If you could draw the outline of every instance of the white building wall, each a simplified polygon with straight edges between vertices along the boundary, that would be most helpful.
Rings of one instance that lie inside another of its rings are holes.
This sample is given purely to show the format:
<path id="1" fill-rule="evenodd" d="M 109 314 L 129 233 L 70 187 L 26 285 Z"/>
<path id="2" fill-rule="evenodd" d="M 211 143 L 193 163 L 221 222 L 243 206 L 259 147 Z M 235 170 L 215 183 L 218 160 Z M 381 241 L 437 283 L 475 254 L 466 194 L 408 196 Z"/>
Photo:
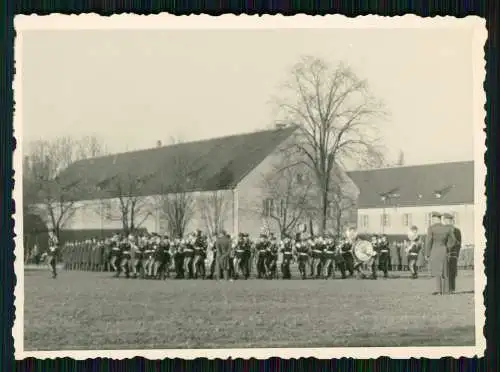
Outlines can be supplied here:
<path id="1" fill-rule="evenodd" d="M 430 214 L 434 211 L 444 213 L 450 213 L 455 214 L 456 226 L 461 229 L 462 234 L 463 244 L 474 244 L 474 206 L 471 204 L 464 205 L 440 206 L 397 207 L 362 209 L 358 209 L 358 230 L 362 233 L 384 233 L 390 235 L 407 234 L 409 228 L 413 225 L 418 226 L 420 233 L 425 234 L 430 223 Z M 382 226 L 382 215 L 385 213 L 388 217 L 388 222 L 386 226 Z M 410 219 L 407 224 L 408 217 Z"/>
<path id="2" fill-rule="evenodd" d="M 239 231 L 249 233 L 251 237 L 256 238 L 260 233 L 268 231 L 273 232 L 276 236 L 280 236 L 279 225 L 275 219 L 263 216 L 263 202 L 268 196 L 265 189 L 262 186 L 262 180 L 265 175 L 274 171 L 276 163 L 279 162 L 281 156 L 279 149 L 290 144 L 286 141 L 265 159 L 246 176 L 240 183 L 237 188 L 238 202 L 238 227 Z M 351 195 L 356 198 L 359 193 L 357 186 L 346 176 L 349 184 L 347 186 Z M 305 216 L 297 223 L 297 232 L 299 229 L 300 225 L 306 225 L 309 230 L 309 217 Z M 350 220 L 354 211 L 346 211 L 342 223 Z M 316 234 L 319 230 L 319 221 L 313 218 L 313 229 Z M 333 218 L 327 222 L 327 230 L 333 232 L 334 220 Z M 313 178 L 304 182 L 315 182 Z M 313 185 L 311 190 L 315 190 Z M 292 136 L 289 141 L 293 140 Z"/>
<path id="3" fill-rule="evenodd" d="M 115 229 L 122 229 L 122 224 L 119 205 L 119 199 L 113 199 L 82 201 L 77 204 L 73 216 L 68 220 L 63 229 L 68 230 L 81 230 L 94 229 L 98 230 Z M 207 232 L 213 224 L 214 214 L 213 202 L 214 192 L 190 193 L 193 198 L 193 212 L 186 231 L 188 233 L 197 229 Z M 167 233 L 167 224 L 164 215 L 159 208 L 161 197 L 157 196 L 150 196 L 144 198 L 141 202 L 144 206 L 136 217 L 137 228 L 145 228 L 150 232 Z M 230 233 L 234 231 L 233 206 L 233 195 L 231 191 L 219 191 L 216 195 L 222 206 L 220 216 L 222 227 Z"/>

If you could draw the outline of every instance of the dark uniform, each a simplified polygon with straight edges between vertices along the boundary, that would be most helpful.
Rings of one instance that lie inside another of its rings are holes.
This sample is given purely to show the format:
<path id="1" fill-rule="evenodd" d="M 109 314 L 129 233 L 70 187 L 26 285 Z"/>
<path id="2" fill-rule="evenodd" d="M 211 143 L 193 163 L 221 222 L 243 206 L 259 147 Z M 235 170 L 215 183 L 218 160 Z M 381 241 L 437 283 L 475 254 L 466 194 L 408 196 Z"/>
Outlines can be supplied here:
<path id="1" fill-rule="evenodd" d="M 243 270 L 244 276 L 245 279 L 249 279 L 251 271 L 252 251 L 252 245 L 248 234 L 245 233 L 243 236 L 243 240 L 242 244 L 243 254 L 240 264 Z"/>
<path id="2" fill-rule="evenodd" d="M 183 279 L 184 277 L 184 256 L 183 247 L 184 249 L 182 242 L 176 241 L 173 247 L 174 250 L 173 255 L 175 269 L 176 275 L 175 279 Z"/>
<path id="3" fill-rule="evenodd" d="M 235 270 L 234 277 L 237 278 L 239 277 L 239 273 L 245 275 L 245 253 L 244 247 L 245 243 L 244 238 L 244 234 L 240 232 L 238 241 L 234 249 L 234 261 L 233 265 Z"/>
<path id="4" fill-rule="evenodd" d="M 264 277 L 267 275 L 266 268 L 266 263 L 268 252 L 269 241 L 268 241 L 266 236 L 265 235 L 261 235 L 261 240 L 256 244 L 257 256 L 257 277 L 260 278 Z"/>
<path id="5" fill-rule="evenodd" d="M 334 276 L 334 265 L 336 256 L 335 251 L 335 244 L 333 240 L 332 239 L 328 239 L 325 243 L 324 256 L 324 261 L 322 265 L 323 267 L 323 277 L 326 279 L 330 277 L 330 276 Z"/>
<path id="6" fill-rule="evenodd" d="M 47 261 L 50 268 L 52 274 L 52 278 L 56 279 L 57 275 L 57 271 L 56 268 L 57 260 L 59 252 L 59 242 L 57 237 L 54 233 L 49 236 L 49 249 L 47 253 Z"/>
<path id="7" fill-rule="evenodd" d="M 189 279 L 193 279 L 194 277 L 194 262 L 195 252 L 194 241 L 190 238 L 185 242 L 184 249 L 184 257 L 185 273 L 187 273 L 187 278 Z"/>
<path id="8" fill-rule="evenodd" d="M 291 279 L 291 274 L 290 265 L 293 260 L 293 243 L 290 239 L 286 238 L 284 242 L 281 251 L 283 258 L 281 266 L 281 270 L 283 277 L 283 279 Z"/>
<path id="9" fill-rule="evenodd" d="M 110 245 L 110 269 L 116 273 L 119 271 L 119 268 L 121 260 L 121 250 L 119 244 L 116 237 L 115 238 L 111 240 Z"/>
<path id="10" fill-rule="evenodd" d="M 449 249 L 448 254 L 448 266 L 449 286 L 450 292 L 455 292 L 456 288 L 456 279 L 458 272 L 458 260 L 460 253 L 462 242 L 462 235 L 460 229 L 452 225 L 453 219 L 453 215 L 447 213 L 443 216 L 452 227 L 455 243 L 453 247 Z"/>
<path id="11" fill-rule="evenodd" d="M 158 279 L 169 277 L 170 275 L 171 258 L 170 245 L 169 241 L 166 239 L 161 239 L 159 243 L 157 241 L 154 253 L 154 258 L 155 262 L 154 267 L 154 277 Z"/>
<path id="12" fill-rule="evenodd" d="M 307 264 L 309 260 L 309 249 L 308 245 L 299 238 L 296 242 L 295 244 L 297 255 L 298 265 L 298 269 L 302 279 L 306 279 L 307 273 L 306 274 L 307 268 Z"/>
<path id="13" fill-rule="evenodd" d="M 352 244 L 347 241 L 343 241 L 341 242 L 340 251 L 344 261 L 344 266 L 346 271 L 349 272 L 349 275 L 352 276 L 354 275 L 354 259 L 352 251 Z"/>
<path id="14" fill-rule="evenodd" d="M 277 240 L 274 238 L 269 242 L 268 247 L 268 252 L 266 258 L 266 263 L 267 277 L 270 279 L 277 278 L 277 263 L 279 250 L 279 246 Z"/>
<path id="15" fill-rule="evenodd" d="M 201 277 L 204 280 L 206 275 L 205 260 L 207 256 L 207 241 L 205 237 L 198 231 L 196 239 L 194 245 L 194 260 L 193 267 L 194 265 L 195 278 Z"/>
<path id="16" fill-rule="evenodd" d="M 379 238 L 377 242 L 378 264 L 378 270 L 382 271 L 385 278 L 387 278 L 390 264 L 390 253 L 389 244 L 386 236 L 384 235 Z"/>
<path id="17" fill-rule="evenodd" d="M 312 262 L 311 267 L 311 277 L 318 278 L 321 276 L 322 269 L 322 265 L 324 262 L 324 252 L 326 247 L 322 239 L 318 239 L 313 242 L 311 253 Z"/>
<path id="18" fill-rule="evenodd" d="M 431 269 L 431 275 L 436 278 L 436 291 L 432 294 L 444 294 L 449 292 L 448 265 L 448 259 L 447 254 L 450 249 L 454 247 L 456 242 L 454 236 L 452 226 L 445 225 L 439 220 L 440 214 L 435 212 L 431 215 L 435 221 L 428 229 L 426 239 L 425 248 L 427 253 L 426 257 L 430 257 Z"/>

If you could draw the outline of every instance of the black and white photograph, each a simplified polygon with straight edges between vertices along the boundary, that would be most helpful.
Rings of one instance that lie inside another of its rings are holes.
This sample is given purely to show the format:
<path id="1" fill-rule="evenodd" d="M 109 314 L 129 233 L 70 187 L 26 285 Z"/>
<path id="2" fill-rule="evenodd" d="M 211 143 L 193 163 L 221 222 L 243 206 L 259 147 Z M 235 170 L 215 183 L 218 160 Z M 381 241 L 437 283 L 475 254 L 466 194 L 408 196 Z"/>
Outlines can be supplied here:
<path id="1" fill-rule="evenodd" d="M 154 358 L 300 357 L 341 358 L 482 356 L 485 348 L 484 327 L 485 176 L 484 45 L 487 35 L 484 21 L 476 17 L 459 18 L 304 16 L 161 16 L 18 16 L 15 20 L 15 150 L 16 316 L 14 327 L 16 358 Z"/>

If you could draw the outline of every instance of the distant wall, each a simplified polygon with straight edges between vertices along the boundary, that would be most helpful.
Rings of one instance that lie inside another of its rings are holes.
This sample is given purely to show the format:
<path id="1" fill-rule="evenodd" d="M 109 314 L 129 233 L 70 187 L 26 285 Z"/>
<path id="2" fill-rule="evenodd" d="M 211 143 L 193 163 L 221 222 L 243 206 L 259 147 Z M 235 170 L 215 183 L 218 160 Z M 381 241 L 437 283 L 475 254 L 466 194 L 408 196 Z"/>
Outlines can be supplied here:
<path id="1" fill-rule="evenodd" d="M 456 220 L 456 226 L 461 229 L 463 244 L 474 244 L 474 205 L 456 205 L 454 206 L 439 206 L 417 207 L 403 207 L 397 208 L 389 207 L 385 209 L 380 208 L 366 209 L 359 209 L 357 213 L 357 224 L 359 233 L 384 233 L 390 235 L 406 235 L 410 227 L 414 225 L 418 227 L 421 234 L 425 234 L 430 223 L 430 214 L 434 211 L 444 213 L 454 213 Z M 386 225 L 382 227 L 382 216 L 385 212 L 388 218 Z"/>

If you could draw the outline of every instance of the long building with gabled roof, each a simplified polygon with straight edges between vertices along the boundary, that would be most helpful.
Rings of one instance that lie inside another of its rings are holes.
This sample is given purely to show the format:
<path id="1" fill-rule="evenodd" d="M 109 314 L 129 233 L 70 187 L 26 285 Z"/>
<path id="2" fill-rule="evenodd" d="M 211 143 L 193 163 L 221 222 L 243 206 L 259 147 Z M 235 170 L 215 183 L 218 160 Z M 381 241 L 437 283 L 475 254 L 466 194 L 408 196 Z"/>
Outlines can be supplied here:
<path id="1" fill-rule="evenodd" d="M 293 136 L 297 131 L 297 127 L 285 127 L 268 130 L 177 144 L 81 160 L 72 164 L 59 175 L 58 183 L 69 185 L 81 183 L 84 187 L 76 187 L 72 195 L 79 205 L 71 219 L 65 224 L 64 229 L 94 229 L 111 230 L 122 226 L 122 211 L 128 200 L 136 200 L 135 227 L 141 227 L 153 232 L 168 233 L 167 220 L 164 208 L 158 208 L 158 200 L 167 195 L 179 195 L 179 199 L 189 197 L 194 200 L 191 214 L 185 230 L 189 232 L 198 229 L 211 233 L 222 228 L 233 234 L 244 231 L 255 237 L 264 230 L 279 235 L 280 231 L 276 218 L 283 206 L 283 200 L 279 200 L 262 187 L 262 179 L 276 171 L 275 165 L 282 154 L 281 150 L 294 140 Z M 300 226 L 311 225 L 305 217 L 293 225 Z M 356 193 L 355 186 L 351 185 L 352 192 Z"/>

